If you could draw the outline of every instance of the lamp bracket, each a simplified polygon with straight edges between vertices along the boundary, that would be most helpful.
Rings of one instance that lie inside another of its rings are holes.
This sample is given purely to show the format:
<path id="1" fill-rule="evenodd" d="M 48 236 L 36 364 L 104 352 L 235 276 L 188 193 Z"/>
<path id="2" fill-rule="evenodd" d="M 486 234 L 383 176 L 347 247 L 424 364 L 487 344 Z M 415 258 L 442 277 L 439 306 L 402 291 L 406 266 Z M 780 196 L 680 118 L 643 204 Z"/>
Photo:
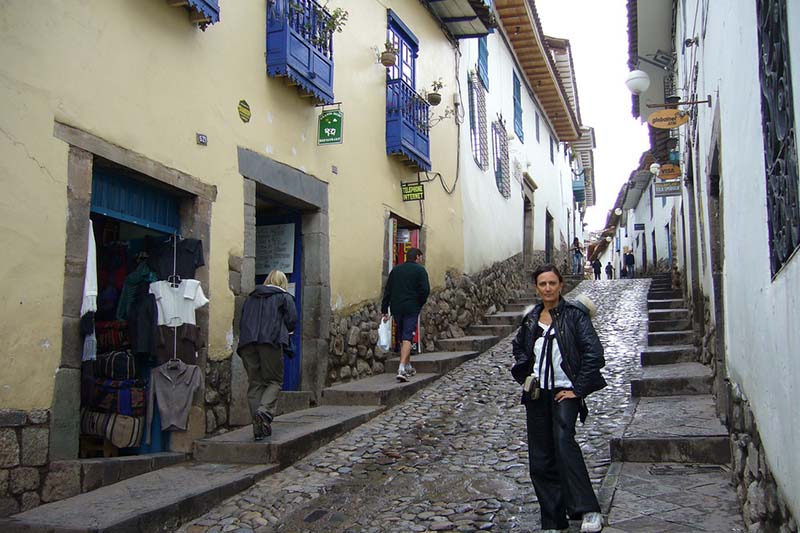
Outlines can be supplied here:
<path id="1" fill-rule="evenodd" d="M 694 105 L 699 104 L 706 103 L 710 109 L 712 106 L 712 96 L 708 95 L 706 100 L 699 100 L 679 102 L 674 103 L 654 104 L 646 104 L 646 107 L 651 108 L 673 108 L 679 105 Z"/>

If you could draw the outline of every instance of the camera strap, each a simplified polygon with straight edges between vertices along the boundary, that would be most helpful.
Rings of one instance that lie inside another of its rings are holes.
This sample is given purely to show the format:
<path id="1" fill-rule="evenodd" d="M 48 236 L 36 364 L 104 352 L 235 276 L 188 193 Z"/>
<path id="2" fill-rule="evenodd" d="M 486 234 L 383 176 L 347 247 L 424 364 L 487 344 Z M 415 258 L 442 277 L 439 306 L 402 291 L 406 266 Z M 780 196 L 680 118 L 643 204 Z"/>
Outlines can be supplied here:
<path id="1" fill-rule="evenodd" d="M 542 348 L 539 360 L 539 367 L 538 372 L 541 382 L 541 388 L 546 389 L 553 389 L 555 381 L 552 352 L 555 335 L 555 321 L 553 321 L 550 326 L 544 334 Z M 544 374 L 542 371 L 544 365 Z"/>

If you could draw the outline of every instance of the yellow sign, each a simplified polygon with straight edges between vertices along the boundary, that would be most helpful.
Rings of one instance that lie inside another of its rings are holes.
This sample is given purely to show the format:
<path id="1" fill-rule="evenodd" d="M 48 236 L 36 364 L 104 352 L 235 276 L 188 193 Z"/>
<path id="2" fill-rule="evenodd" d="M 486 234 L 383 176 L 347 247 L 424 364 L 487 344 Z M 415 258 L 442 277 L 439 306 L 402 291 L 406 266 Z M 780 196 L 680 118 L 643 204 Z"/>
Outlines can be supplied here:
<path id="1" fill-rule="evenodd" d="M 407 201 L 424 200 L 424 187 L 422 183 L 415 183 L 401 183 L 401 187 L 402 199 L 404 202 Z"/>
<path id="2" fill-rule="evenodd" d="M 655 128 L 664 129 L 673 129 L 685 124 L 689 121 L 689 115 L 686 113 L 678 109 L 663 109 L 652 113 L 648 118 L 648 123 Z"/>
<path id="3" fill-rule="evenodd" d="M 680 166 L 675 164 L 665 164 L 661 166 L 658 175 L 659 178 L 663 180 L 668 180 L 680 177 L 682 173 Z"/>
<path id="4" fill-rule="evenodd" d="M 240 100 L 238 104 L 238 112 L 241 120 L 246 123 L 250 121 L 251 115 L 251 111 L 248 103 L 244 100 Z"/>

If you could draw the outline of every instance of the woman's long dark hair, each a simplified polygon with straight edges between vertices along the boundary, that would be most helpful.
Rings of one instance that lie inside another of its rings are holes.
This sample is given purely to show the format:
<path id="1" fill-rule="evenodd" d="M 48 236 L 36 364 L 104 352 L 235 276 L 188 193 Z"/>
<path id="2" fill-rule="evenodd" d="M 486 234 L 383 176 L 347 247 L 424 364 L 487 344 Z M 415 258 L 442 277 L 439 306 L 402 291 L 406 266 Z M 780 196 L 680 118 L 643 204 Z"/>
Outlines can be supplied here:
<path id="1" fill-rule="evenodd" d="M 536 284 L 540 275 L 547 272 L 553 272 L 558 278 L 559 282 L 563 283 L 563 277 L 560 272 L 558 268 L 553 264 L 544 264 L 539 267 L 535 270 L 533 274 L 534 282 Z"/>

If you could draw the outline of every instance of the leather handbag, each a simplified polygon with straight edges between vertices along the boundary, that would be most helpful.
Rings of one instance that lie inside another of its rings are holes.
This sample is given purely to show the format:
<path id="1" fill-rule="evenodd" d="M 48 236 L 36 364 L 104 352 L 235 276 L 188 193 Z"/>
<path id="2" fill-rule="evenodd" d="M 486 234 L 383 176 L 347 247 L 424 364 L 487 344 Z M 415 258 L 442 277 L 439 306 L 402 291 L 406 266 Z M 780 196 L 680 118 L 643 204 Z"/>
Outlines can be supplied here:
<path id="1" fill-rule="evenodd" d="M 98 355 L 95 364 L 96 365 L 95 372 L 96 376 L 113 380 L 128 380 L 137 379 L 138 371 L 136 358 L 129 349 L 124 351 L 116 351 Z"/>

